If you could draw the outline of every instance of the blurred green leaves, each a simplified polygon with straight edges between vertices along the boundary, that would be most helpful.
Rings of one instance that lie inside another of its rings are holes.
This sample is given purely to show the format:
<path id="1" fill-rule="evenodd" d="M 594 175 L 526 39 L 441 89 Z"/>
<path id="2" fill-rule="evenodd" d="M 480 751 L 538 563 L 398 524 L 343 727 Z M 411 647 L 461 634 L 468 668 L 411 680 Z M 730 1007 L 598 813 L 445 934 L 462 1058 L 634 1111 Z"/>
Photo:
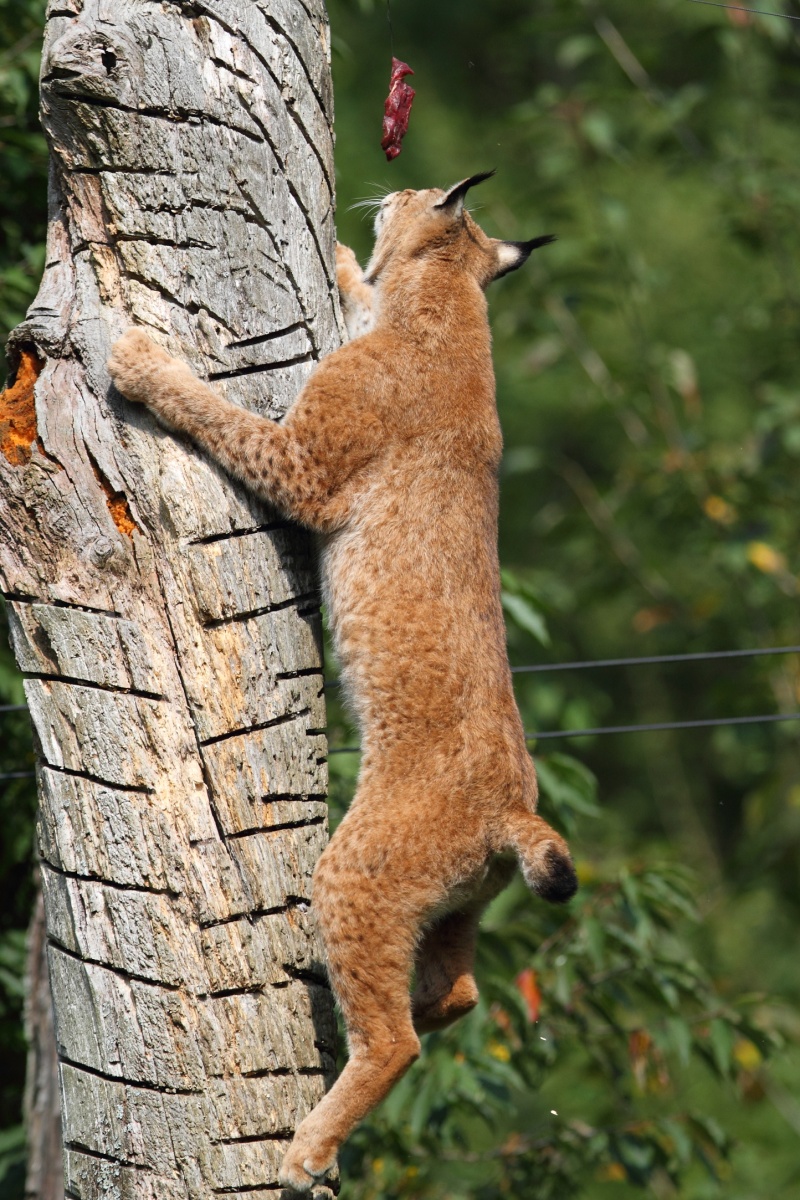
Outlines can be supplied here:
<path id="1" fill-rule="evenodd" d="M 503 588 L 501 592 L 501 600 L 504 611 L 510 618 L 516 628 L 530 634 L 540 645 L 547 646 L 550 640 L 544 618 L 537 606 L 537 597 L 533 589 L 515 574 L 506 568 L 501 573 Z"/>
<path id="2" fill-rule="evenodd" d="M 45 0 L 0 0 L 0 175 L 3 185 L 0 189 L 0 342 L 4 343 L 11 328 L 21 320 L 37 289 L 44 264 L 47 150 L 38 120 L 38 78 Z"/>

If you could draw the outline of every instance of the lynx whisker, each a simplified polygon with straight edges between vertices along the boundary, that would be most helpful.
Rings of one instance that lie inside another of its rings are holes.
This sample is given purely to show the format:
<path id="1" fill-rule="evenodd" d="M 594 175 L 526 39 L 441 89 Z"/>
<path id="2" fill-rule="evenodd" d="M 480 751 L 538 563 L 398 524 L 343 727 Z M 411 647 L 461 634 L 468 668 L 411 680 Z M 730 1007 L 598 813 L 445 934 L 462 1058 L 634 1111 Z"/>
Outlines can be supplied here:
<path id="1" fill-rule="evenodd" d="M 348 212 L 359 209 L 369 212 L 378 212 L 382 203 L 382 197 L 373 197 L 369 198 L 364 198 L 357 200 L 348 206 Z"/>

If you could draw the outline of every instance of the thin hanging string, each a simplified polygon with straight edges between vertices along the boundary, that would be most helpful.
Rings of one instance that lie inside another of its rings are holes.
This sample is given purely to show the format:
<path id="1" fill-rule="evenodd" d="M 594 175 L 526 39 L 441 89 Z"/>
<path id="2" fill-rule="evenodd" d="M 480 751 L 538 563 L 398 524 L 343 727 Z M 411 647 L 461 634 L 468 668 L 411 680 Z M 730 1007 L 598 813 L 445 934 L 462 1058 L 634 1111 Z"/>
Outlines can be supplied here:
<path id="1" fill-rule="evenodd" d="M 390 4 L 390 0 L 386 0 L 387 21 L 390 35 L 390 43 L 392 58 L 394 58 L 394 51 L 393 30 Z"/>
<path id="2" fill-rule="evenodd" d="M 716 7 L 747 14 L 762 15 L 773 17 L 782 18 L 794 21 L 800 21 L 800 17 L 789 14 L 763 10 L 741 6 L 725 4 L 714 0 L 688 0 L 690 2 L 707 6 Z"/>

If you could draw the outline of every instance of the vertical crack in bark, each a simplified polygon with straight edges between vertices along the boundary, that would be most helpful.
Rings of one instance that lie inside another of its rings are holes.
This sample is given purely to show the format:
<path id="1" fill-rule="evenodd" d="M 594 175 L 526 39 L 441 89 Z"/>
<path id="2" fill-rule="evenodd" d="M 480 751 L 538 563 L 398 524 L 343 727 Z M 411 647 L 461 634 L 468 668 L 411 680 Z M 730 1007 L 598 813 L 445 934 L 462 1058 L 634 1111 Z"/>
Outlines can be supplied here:
<path id="1" fill-rule="evenodd" d="M 107 508 L 118 531 L 132 539 L 133 531 L 141 532 L 132 515 L 126 494 L 122 491 L 115 490 L 97 462 L 89 451 L 89 457 L 94 474 L 105 495 Z"/>

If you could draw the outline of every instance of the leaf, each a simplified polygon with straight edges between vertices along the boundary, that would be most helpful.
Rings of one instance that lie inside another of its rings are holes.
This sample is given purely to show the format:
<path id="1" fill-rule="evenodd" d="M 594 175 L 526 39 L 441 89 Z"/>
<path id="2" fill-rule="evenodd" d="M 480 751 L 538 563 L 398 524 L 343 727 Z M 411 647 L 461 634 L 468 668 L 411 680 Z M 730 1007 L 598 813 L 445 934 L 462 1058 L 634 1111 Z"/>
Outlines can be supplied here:
<path id="1" fill-rule="evenodd" d="M 730 1024 L 721 1018 L 715 1018 L 710 1022 L 709 1036 L 713 1057 L 720 1075 L 724 1077 L 728 1076 L 731 1071 L 733 1049 L 736 1035 Z"/>
<path id="2" fill-rule="evenodd" d="M 532 635 L 543 646 L 549 645 L 550 639 L 544 619 L 541 613 L 535 609 L 530 600 L 520 595 L 503 590 L 500 595 L 503 608 L 518 627 Z"/>
<path id="3" fill-rule="evenodd" d="M 599 817 L 601 810 L 596 802 L 597 782 L 592 772 L 574 757 L 559 752 L 537 758 L 537 773 L 543 794 L 552 802 L 560 818 L 565 824 L 574 826 L 575 814 L 591 817 Z"/>
<path id="4" fill-rule="evenodd" d="M 687 1066 L 690 1060 L 692 1045 L 692 1036 L 690 1026 L 681 1017 L 669 1017 L 664 1021 L 665 1033 L 664 1040 L 666 1047 L 676 1055 L 681 1066 Z"/>

